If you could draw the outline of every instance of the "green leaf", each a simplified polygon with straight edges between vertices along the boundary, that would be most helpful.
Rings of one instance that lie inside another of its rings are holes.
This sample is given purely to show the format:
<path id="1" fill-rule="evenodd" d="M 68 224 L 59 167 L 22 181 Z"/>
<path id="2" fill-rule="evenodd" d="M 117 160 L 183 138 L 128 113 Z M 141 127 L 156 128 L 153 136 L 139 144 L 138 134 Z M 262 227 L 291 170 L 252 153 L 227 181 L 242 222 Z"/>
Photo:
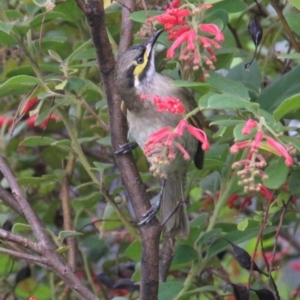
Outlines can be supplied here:
<path id="1" fill-rule="evenodd" d="M 66 230 L 64 231 L 60 231 L 58 237 L 58 238 L 61 242 L 66 238 L 72 236 L 77 236 L 82 235 L 82 233 L 70 230 Z"/>
<path id="2" fill-rule="evenodd" d="M 200 181 L 200 186 L 201 186 L 203 190 L 207 190 L 213 193 L 220 189 L 221 177 L 219 173 L 220 172 L 214 171 L 206 177 Z"/>
<path id="3" fill-rule="evenodd" d="M 296 94 L 300 93 L 300 87 L 299 83 L 300 73 L 300 65 L 298 65 L 279 79 L 274 82 L 262 91 L 260 95 L 257 100 L 257 103 L 259 103 L 261 108 L 269 112 L 274 112 L 284 100 Z"/>
<path id="4" fill-rule="evenodd" d="M 61 63 L 62 61 L 62 59 L 59 55 L 59 54 L 52 50 L 48 50 L 49 56 L 55 61 Z"/>
<path id="5" fill-rule="evenodd" d="M 43 21 L 45 23 L 51 20 L 55 19 L 59 19 L 63 20 L 65 15 L 65 14 L 57 12 L 52 11 L 48 11 L 44 13 L 41 13 L 32 18 L 29 23 L 30 27 L 33 28 L 41 25 Z"/>
<path id="6" fill-rule="evenodd" d="M 260 226 L 253 227 L 253 226 L 256 222 L 251 221 L 253 222 L 249 222 L 249 224 L 248 228 L 243 231 L 238 230 L 232 231 L 224 236 L 225 238 L 229 240 L 233 243 L 238 244 L 249 240 L 253 238 L 257 237 L 260 230 Z M 215 255 L 229 247 L 228 242 L 223 239 L 220 239 L 211 245 L 208 251 L 208 257 L 209 259 L 215 256 Z M 263 235 L 273 232 L 276 227 L 272 226 L 268 227 L 266 227 L 263 233 Z"/>
<path id="7" fill-rule="evenodd" d="M 234 120 L 226 119 L 224 120 L 218 120 L 210 122 L 210 127 L 211 125 L 226 126 L 235 126 L 239 124 L 242 124 L 240 123 L 244 121 L 238 120 Z"/>
<path id="8" fill-rule="evenodd" d="M 114 167 L 114 164 L 104 163 L 97 162 L 93 162 L 93 163 L 100 172 L 104 172 L 106 170 L 110 169 Z"/>
<path id="9" fill-rule="evenodd" d="M 32 88 L 38 84 L 42 85 L 41 81 L 35 77 L 30 76 L 26 75 L 20 75 L 11 78 L 6 81 L 2 84 L 0 86 L 0 97 L 15 95 L 19 95 L 28 93 Z"/>
<path id="10" fill-rule="evenodd" d="M 10 34 L 14 26 L 14 23 L 12 22 L 6 22 L 0 21 L 0 31 L 4 32 L 5 33 Z"/>
<path id="11" fill-rule="evenodd" d="M 32 229 L 30 225 L 21 223 L 15 223 L 12 228 L 12 233 L 15 234 L 19 232 L 26 231 L 32 231 Z"/>
<path id="12" fill-rule="evenodd" d="M 277 108 L 273 113 L 275 120 L 278 121 L 284 116 L 288 113 L 292 111 L 300 109 L 300 93 L 295 95 L 294 95 L 289 98 L 285 99 Z"/>
<path id="13" fill-rule="evenodd" d="M 237 226 L 238 230 L 243 231 L 248 227 L 249 221 L 247 217 L 244 218 L 239 222 Z"/>
<path id="14" fill-rule="evenodd" d="M 227 94 L 217 94 L 209 97 L 208 102 L 208 108 L 211 109 L 238 109 L 250 107 L 254 107 L 258 108 L 259 106 L 255 103 L 243 100 L 243 99 L 237 96 L 231 95 L 233 94 L 229 94 L 225 93 Z"/>
<path id="15" fill-rule="evenodd" d="M 177 281 L 173 280 L 175 281 L 170 281 L 162 282 L 159 284 L 158 299 L 159 300 L 161 300 L 174 299 L 174 298 L 182 289 L 184 287 L 183 282 L 176 280 Z"/>
<path id="16" fill-rule="evenodd" d="M 213 72 L 209 72 L 210 77 L 206 80 L 216 92 L 221 93 L 233 95 L 244 99 L 249 99 L 249 96 L 247 88 L 241 83 L 230 79 Z"/>
<path id="17" fill-rule="evenodd" d="M 289 189 L 292 195 L 299 196 L 300 194 L 300 186 L 299 182 L 300 174 L 300 168 L 296 168 L 296 169 L 292 171 L 291 175 L 290 175 L 288 180 L 289 184 Z"/>
<path id="18" fill-rule="evenodd" d="M 70 246 L 62 246 L 64 247 L 60 247 L 55 250 L 56 253 L 61 254 L 67 251 L 72 247 Z"/>
<path id="19" fill-rule="evenodd" d="M 299 0 L 288 0 L 291 4 L 295 6 L 299 11 L 300 9 L 300 5 Z"/>
<path id="20" fill-rule="evenodd" d="M 182 244 L 175 247 L 175 255 L 172 261 L 172 264 L 182 264 L 187 263 L 193 261 L 198 258 L 198 252 L 192 247 L 186 244 Z"/>
<path id="21" fill-rule="evenodd" d="M 132 20 L 139 23 L 145 23 L 148 17 L 150 17 L 162 14 L 164 12 L 160 11 L 156 11 L 148 10 L 147 13 L 143 10 L 139 10 L 141 11 L 138 11 L 131 13 L 130 18 Z"/>
<path id="22" fill-rule="evenodd" d="M 32 136 L 23 140 L 20 144 L 20 146 L 32 147 L 43 146 L 47 146 L 52 144 L 58 141 L 52 138 L 39 136 Z"/>
<path id="23" fill-rule="evenodd" d="M 190 222 L 190 227 L 193 228 L 201 228 L 208 220 L 208 213 L 204 212 L 206 213 L 202 213 L 201 215 Z"/>
<path id="24" fill-rule="evenodd" d="M 46 180 L 42 177 L 29 177 L 23 176 L 17 179 L 17 180 L 19 184 L 20 185 L 25 186 L 29 185 L 40 184 Z"/>
<path id="25" fill-rule="evenodd" d="M 240 0 L 227 0 L 219 2 L 218 2 L 213 5 L 214 9 L 222 9 L 228 12 L 228 13 L 232 13 L 241 12 L 247 9 L 247 5 Z"/>
<path id="26" fill-rule="evenodd" d="M 251 67 L 246 70 L 245 67 L 245 62 L 243 62 L 234 67 L 235 68 L 230 69 L 226 77 L 227 78 L 233 80 L 242 84 L 247 88 L 250 93 L 250 95 L 256 99 L 260 90 L 261 86 L 261 73 L 260 68 L 257 62 L 254 60 L 251 66 Z"/>
<path id="27" fill-rule="evenodd" d="M 174 80 L 172 83 L 172 85 L 180 87 L 184 87 L 197 91 L 204 93 L 207 93 L 210 89 L 210 84 L 207 83 L 195 82 L 180 80 Z"/>
<path id="28" fill-rule="evenodd" d="M 268 179 L 263 180 L 263 184 L 268 188 L 272 189 L 276 189 L 278 188 L 286 181 L 289 169 L 285 164 L 285 162 L 284 158 L 279 158 L 271 161 L 271 162 L 265 170 L 265 172 L 268 176 Z"/>
<path id="29" fill-rule="evenodd" d="M 134 261 L 140 261 L 141 257 L 141 244 L 140 242 L 136 240 L 137 241 L 132 242 L 127 248 L 124 253 L 128 258 Z"/>

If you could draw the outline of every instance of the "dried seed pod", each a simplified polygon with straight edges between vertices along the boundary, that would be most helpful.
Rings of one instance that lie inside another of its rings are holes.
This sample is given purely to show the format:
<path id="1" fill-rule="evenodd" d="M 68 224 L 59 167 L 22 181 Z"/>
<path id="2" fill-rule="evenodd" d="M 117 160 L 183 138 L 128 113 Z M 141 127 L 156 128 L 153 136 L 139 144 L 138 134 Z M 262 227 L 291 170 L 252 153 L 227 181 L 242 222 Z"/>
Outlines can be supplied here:
<path id="1" fill-rule="evenodd" d="M 275 300 L 275 298 L 273 294 L 270 290 L 266 289 L 261 289 L 259 290 L 249 289 L 255 292 L 257 296 L 260 300 Z"/>
<path id="2" fill-rule="evenodd" d="M 257 48 L 261 40 L 263 34 L 263 30 L 260 23 L 257 18 L 257 16 L 255 16 L 254 19 L 250 20 L 248 27 L 248 30 L 251 36 L 256 48 Z"/>
<path id="3" fill-rule="evenodd" d="M 240 300 L 248 300 L 249 298 L 249 291 L 247 287 L 242 284 L 236 284 L 230 283 L 233 289 L 233 292 L 235 299 Z"/>
<path id="4" fill-rule="evenodd" d="M 249 253 L 240 247 L 226 239 L 231 245 L 233 249 L 233 253 L 236 260 L 237 260 L 241 267 L 247 270 L 250 270 L 251 268 L 251 257 Z M 265 275 L 268 276 L 267 274 L 260 270 L 256 263 L 254 261 L 253 263 L 253 270 Z"/>
<path id="5" fill-rule="evenodd" d="M 253 57 L 249 63 L 245 64 L 245 69 L 248 69 L 252 63 L 256 55 L 258 46 L 259 46 L 261 39 L 263 35 L 263 30 L 259 21 L 257 18 L 257 16 L 255 16 L 254 19 L 250 20 L 248 27 L 248 30 L 251 36 L 255 46 L 255 51 Z"/>

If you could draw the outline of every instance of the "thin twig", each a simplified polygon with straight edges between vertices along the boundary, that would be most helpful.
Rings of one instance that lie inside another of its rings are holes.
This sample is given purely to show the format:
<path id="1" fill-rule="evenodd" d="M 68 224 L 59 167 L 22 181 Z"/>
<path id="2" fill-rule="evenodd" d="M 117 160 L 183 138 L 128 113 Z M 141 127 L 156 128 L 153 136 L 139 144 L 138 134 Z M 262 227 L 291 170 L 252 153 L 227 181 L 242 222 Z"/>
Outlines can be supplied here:
<path id="1" fill-rule="evenodd" d="M 0 253 L 6 254 L 13 257 L 20 259 L 23 259 L 29 262 L 36 263 L 43 265 L 44 267 L 48 264 L 47 259 L 40 256 L 36 256 L 25 253 L 12 250 L 0 247 Z"/>
<path id="2" fill-rule="evenodd" d="M 63 227 L 65 231 L 70 231 L 74 230 L 72 219 L 72 210 L 70 196 L 70 182 L 73 175 L 74 170 L 76 161 L 76 156 L 70 151 L 67 164 L 65 169 L 66 173 L 63 179 L 61 189 L 61 197 L 63 217 Z M 68 263 L 71 269 L 75 272 L 76 264 L 76 241 L 74 235 L 66 238 L 67 244 L 70 248 L 68 252 Z"/>
<path id="3" fill-rule="evenodd" d="M 275 0 L 271 1 L 271 4 L 275 10 L 286 32 L 291 42 L 297 53 L 300 53 L 300 47 L 295 38 L 293 33 L 282 12 L 280 8 L 277 4 Z"/>
<path id="4" fill-rule="evenodd" d="M 0 239 L 4 239 L 2 240 L 13 242 L 19 245 L 20 246 L 27 248 L 35 252 L 40 254 L 42 252 L 38 244 L 34 242 L 28 240 L 27 238 L 10 233 L 10 232 L 3 229 L 0 229 Z"/>
<path id="5" fill-rule="evenodd" d="M 249 272 L 248 284 L 248 288 L 250 288 L 251 284 L 251 278 L 253 271 L 253 269 L 255 258 L 260 241 L 262 238 L 263 232 L 267 224 L 268 218 L 268 214 L 270 207 L 272 203 L 270 200 L 264 214 L 264 218 L 260 227 L 260 228 L 256 242 L 253 255 L 251 260 L 251 264 Z"/>
<path id="6" fill-rule="evenodd" d="M 104 130 L 109 131 L 109 129 L 106 123 L 100 119 L 100 118 L 90 106 L 85 100 L 85 99 L 81 97 L 80 100 L 80 101 L 84 107 L 85 107 L 88 112 L 89 110 L 89 113 L 91 113 L 93 117 L 97 120 L 100 125 Z"/>

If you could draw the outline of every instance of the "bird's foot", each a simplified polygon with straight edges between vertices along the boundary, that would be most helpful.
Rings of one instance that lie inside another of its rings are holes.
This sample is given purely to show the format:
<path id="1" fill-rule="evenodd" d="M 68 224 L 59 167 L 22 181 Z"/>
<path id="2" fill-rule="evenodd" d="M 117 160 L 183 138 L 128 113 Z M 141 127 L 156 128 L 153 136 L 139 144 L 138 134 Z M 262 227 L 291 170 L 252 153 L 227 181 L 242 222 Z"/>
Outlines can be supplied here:
<path id="1" fill-rule="evenodd" d="M 129 142 L 119 146 L 119 150 L 115 151 L 115 154 L 125 154 L 130 152 L 138 146 L 139 145 L 135 142 Z"/>
<path id="2" fill-rule="evenodd" d="M 143 215 L 143 217 L 142 221 L 139 222 L 138 225 L 142 225 L 147 224 L 153 219 L 158 211 L 159 211 L 160 207 L 160 202 L 158 201 L 153 205 L 152 205 L 150 209 Z"/>

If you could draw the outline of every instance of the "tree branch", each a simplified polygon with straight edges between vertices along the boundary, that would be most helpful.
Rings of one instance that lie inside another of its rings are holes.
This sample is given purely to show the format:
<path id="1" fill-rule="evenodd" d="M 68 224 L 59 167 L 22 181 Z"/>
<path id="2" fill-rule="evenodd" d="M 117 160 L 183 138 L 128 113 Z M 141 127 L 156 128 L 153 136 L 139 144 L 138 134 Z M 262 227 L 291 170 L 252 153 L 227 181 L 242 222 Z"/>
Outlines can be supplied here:
<path id="1" fill-rule="evenodd" d="M 120 109 L 121 99 L 116 93 L 114 86 L 114 73 L 115 61 L 112 53 L 112 49 L 107 35 L 105 23 L 105 14 L 102 0 L 88 0 L 85 9 L 85 14 L 89 24 L 93 41 L 96 49 L 97 59 L 105 88 L 108 103 L 110 119 L 110 128 L 112 144 L 114 151 L 118 150 L 120 145 L 126 143 L 127 132 L 126 121 L 124 116 Z M 159 254 L 158 247 L 159 243 L 160 225 L 155 218 L 151 223 L 140 228 L 142 239 L 142 255 L 141 278 L 140 299 L 146 300 L 149 299 L 153 300 L 157 299 L 158 287 L 158 268 Z M 150 203 L 143 184 L 136 166 L 134 162 L 132 154 L 116 155 L 116 160 L 127 191 L 135 212 L 138 222 L 142 219 L 143 215 L 150 207 Z M 126 16 L 129 12 L 128 7 L 134 8 L 134 0 L 128 0 L 123 2 L 123 13 L 126 15 L 122 17 L 124 24 L 122 24 L 121 47 L 120 52 L 124 52 L 129 45 L 132 39 L 131 35 L 132 25 L 129 27 L 126 23 L 131 21 Z M 129 30 L 124 28 L 127 26 Z"/>
<path id="2" fill-rule="evenodd" d="M 291 42 L 297 53 L 300 53 L 300 47 L 295 38 L 292 31 L 285 18 L 280 8 L 277 4 L 275 0 L 271 1 L 271 4 L 275 10 L 286 32 Z"/>
<path id="3" fill-rule="evenodd" d="M 1 171 L 8 182 L 10 186 L 15 199 L 17 200 L 17 202 L 26 218 L 34 233 L 37 239 L 43 243 L 46 247 L 50 247 L 49 237 L 43 232 L 41 223 L 40 221 L 35 214 L 27 201 L 22 194 L 21 189 L 20 189 L 14 176 L 2 157 L 0 157 L 0 171 Z"/>
<path id="4" fill-rule="evenodd" d="M 15 211 L 19 214 L 22 215 L 23 215 L 23 213 L 16 200 L 12 194 L 4 189 L 0 184 L 0 199 L 9 206 Z"/>
<path id="5" fill-rule="evenodd" d="M 44 268 L 46 265 L 48 269 L 52 271 L 62 279 L 76 294 L 80 299 L 99 300 L 80 280 L 67 265 L 63 263 L 60 256 L 55 251 L 56 246 L 46 233 L 43 230 L 42 224 L 22 194 L 21 190 L 15 178 L 3 158 L 0 157 L 0 169 L 10 186 L 17 202 L 31 227 L 38 243 L 34 243 L 20 236 L 15 235 L 0 228 L 0 238 L 9 241 L 14 242 L 24 247 L 28 247 L 45 259 L 43 262 L 34 262 L 43 266 Z M 14 253 L 16 258 L 17 253 Z"/>

